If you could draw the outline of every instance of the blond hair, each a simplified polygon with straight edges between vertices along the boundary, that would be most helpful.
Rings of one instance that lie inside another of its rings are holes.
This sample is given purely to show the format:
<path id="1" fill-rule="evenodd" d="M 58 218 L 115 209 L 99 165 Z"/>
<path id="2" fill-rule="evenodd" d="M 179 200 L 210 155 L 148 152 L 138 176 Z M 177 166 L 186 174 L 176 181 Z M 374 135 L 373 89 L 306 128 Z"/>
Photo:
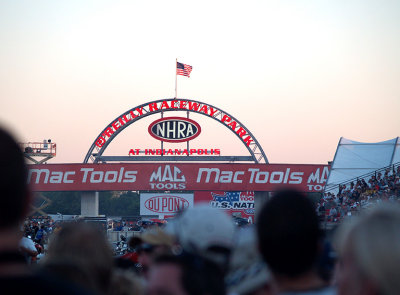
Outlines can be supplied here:
<path id="1" fill-rule="evenodd" d="M 391 203 L 378 206 L 344 226 L 339 233 L 339 251 L 350 250 L 359 269 L 362 275 L 376 283 L 380 293 L 389 295 L 400 294 L 400 207 L 396 204 Z"/>

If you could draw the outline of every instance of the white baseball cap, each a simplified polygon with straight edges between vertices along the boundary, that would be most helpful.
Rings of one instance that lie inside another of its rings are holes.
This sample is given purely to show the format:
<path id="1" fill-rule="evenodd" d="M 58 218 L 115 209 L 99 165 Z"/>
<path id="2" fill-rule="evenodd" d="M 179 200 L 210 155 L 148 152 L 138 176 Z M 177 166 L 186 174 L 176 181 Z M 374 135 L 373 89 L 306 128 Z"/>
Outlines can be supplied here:
<path id="1" fill-rule="evenodd" d="M 229 253 L 234 245 L 234 234 L 236 228 L 232 219 L 225 213 L 218 209 L 212 207 L 208 204 L 204 203 L 188 209 L 181 214 L 174 222 L 174 229 L 176 233 L 177 239 L 185 251 L 191 252 L 207 258 L 219 264 L 223 262 L 226 259 L 220 259 L 223 254 Z M 226 249 L 225 253 L 222 250 Z"/>

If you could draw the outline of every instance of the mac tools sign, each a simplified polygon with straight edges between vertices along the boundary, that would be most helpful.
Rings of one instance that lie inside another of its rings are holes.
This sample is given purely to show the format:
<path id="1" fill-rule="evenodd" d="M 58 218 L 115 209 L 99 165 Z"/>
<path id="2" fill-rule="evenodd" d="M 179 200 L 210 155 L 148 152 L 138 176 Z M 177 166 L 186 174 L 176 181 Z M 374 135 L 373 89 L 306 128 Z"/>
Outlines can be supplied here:
<path id="1" fill-rule="evenodd" d="M 193 194 L 175 194 L 171 193 L 167 194 L 159 193 L 144 193 L 140 195 L 140 215 L 158 215 L 160 219 L 165 216 L 169 216 L 174 215 L 178 212 L 185 209 L 193 207 L 194 199 Z"/>
<path id="2" fill-rule="evenodd" d="M 187 163 L 120 163 L 116 164 L 43 164 L 29 165 L 28 182 L 33 191 L 70 191 L 153 190 L 228 191 L 274 191 L 283 187 L 288 187 L 305 192 L 315 192 L 322 191 L 329 173 L 329 166 L 323 165 L 275 164 L 233 164 Z"/>

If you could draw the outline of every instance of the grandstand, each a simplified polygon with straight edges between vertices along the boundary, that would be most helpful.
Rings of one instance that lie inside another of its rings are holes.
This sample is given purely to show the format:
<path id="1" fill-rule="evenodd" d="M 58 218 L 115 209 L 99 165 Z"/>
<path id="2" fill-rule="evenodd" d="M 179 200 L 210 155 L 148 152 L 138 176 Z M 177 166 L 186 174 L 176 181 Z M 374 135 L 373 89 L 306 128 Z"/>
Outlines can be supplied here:
<path id="1" fill-rule="evenodd" d="M 364 143 L 351 140 L 341 137 L 331 166 L 331 169 L 326 184 L 325 191 L 332 191 L 332 187 L 337 187 L 338 184 L 346 182 L 350 180 L 376 171 L 383 168 L 400 162 L 400 143 L 399 136 L 390 140 L 374 143 Z"/>
<path id="2" fill-rule="evenodd" d="M 320 219 L 326 224 L 340 222 L 344 217 L 358 214 L 363 209 L 367 209 L 377 203 L 387 201 L 394 202 L 398 202 L 400 198 L 400 148 L 399 137 L 390 140 L 376 143 L 364 143 L 353 141 L 343 138 L 340 139 L 324 192 L 323 197 L 318 204 L 317 209 Z"/>

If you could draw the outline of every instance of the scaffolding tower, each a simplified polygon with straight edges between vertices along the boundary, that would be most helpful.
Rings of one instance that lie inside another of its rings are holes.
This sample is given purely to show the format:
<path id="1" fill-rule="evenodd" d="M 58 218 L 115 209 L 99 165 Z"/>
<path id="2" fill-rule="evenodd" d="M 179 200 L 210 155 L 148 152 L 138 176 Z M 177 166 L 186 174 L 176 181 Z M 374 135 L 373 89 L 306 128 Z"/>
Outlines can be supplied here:
<path id="1" fill-rule="evenodd" d="M 20 143 L 20 146 L 23 152 L 25 158 L 31 161 L 35 164 L 42 164 L 52 158 L 56 156 L 56 143 L 52 143 L 51 139 L 43 140 L 43 142 L 36 142 Z M 31 204 L 31 212 L 28 214 L 31 216 L 38 212 L 40 215 L 47 216 L 47 213 L 43 210 L 52 203 L 52 201 L 40 193 L 35 193 L 35 200 L 37 201 Z"/>

